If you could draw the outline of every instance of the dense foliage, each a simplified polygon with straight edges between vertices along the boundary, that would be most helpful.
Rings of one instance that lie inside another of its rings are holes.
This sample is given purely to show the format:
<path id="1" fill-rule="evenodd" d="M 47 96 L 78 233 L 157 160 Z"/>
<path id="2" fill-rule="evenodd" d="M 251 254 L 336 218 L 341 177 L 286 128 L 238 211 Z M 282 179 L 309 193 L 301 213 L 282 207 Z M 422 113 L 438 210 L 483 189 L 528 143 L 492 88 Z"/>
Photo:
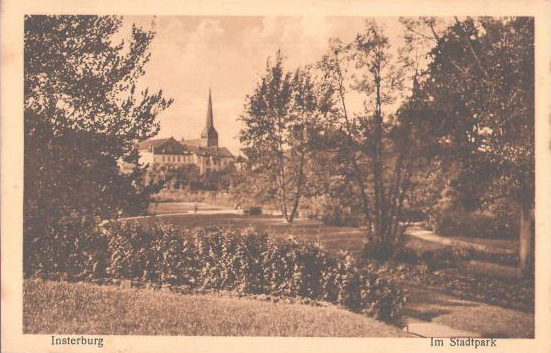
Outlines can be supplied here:
<path id="1" fill-rule="evenodd" d="M 154 33 L 133 26 L 128 42 L 116 39 L 122 27 L 122 18 L 106 16 L 26 16 L 24 26 L 24 131 L 25 135 L 24 186 L 24 235 L 25 269 L 29 271 L 38 263 L 56 262 L 54 254 L 67 248 L 81 248 L 86 241 L 86 232 L 98 220 L 139 213 L 148 207 L 149 195 L 160 186 L 142 184 L 145 168 L 137 163 L 136 142 L 154 136 L 158 131 L 157 115 L 171 104 L 171 100 L 165 99 L 160 91 L 152 94 L 146 89 L 140 92 L 136 87 L 149 59 L 149 49 Z M 120 173 L 120 162 L 134 163 L 134 167 L 130 173 Z"/>
<path id="2" fill-rule="evenodd" d="M 451 211 L 435 214 L 430 220 L 427 225 L 438 234 L 442 236 L 453 236 L 483 238 L 514 238 L 518 236 L 518 218 L 513 219 L 507 214 L 494 214 L 487 212 L 470 212 L 462 210 Z"/>
<path id="3" fill-rule="evenodd" d="M 107 278 L 129 280 L 160 288 L 164 286 L 187 286 L 191 289 L 236 291 L 245 294 L 263 294 L 292 297 L 304 297 L 339 304 L 351 309 L 381 319 L 389 320 L 397 318 L 404 301 L 404 296 L 400 288 L 383 278 L 365 269 L 356 268 L 349 254 L 342 254 L 337 258 L 330 257 L 326 252 L 317 246 L 305 244 L 289 239 L 284 241 L 275 239 L 266 232 L 258 232 L 253 227 L 238 231 L 228 228 L 209 228 L 183 232 L 174 227 L 158 223 L 148 225 L 137 222 L 122 222 L 108 224 L 104 229 L 95 228 L 94 249 L 98 249 L 84 258 L 75 259 L 71 248 L 61 252 L 66 256 L 56 258 L 60 265 L 52 265 L 37 274 L 44 278 L 65 278 L 73 280 Z"/>
<path id="4" fill-rule="evenodd" d="M 286 71 L 283 65 L 284 59 L 279 50 L 274 59 L 268 58 L 265 72 L 260 79 L 252 93 L 246 97 L 245 110 L 241 118 L 243 128 L 240 133 L 240 138 L 246 158 L 244 171 L 248 172 L 240 186 L 248 190 L 248 197 L 276 204 L 288 222 L 292 222 L 298 212 L 300 201 L 309 191 L 312 180 L 311 171 L 322 128 L 322 123 L 327 107 L 324 103 L 324 92 L 316 83 L 310 69 L 298 69 L 293 72 Z"/>
<path id="5" fill-rule="evenodd" d="M 272 64 L 268 63 L 266 73 L 247 101 L 242 141 L 248 144 L 247 162 L 256 162 L 257 157 L 273 167 L 272 178 L 260 176 L 245 183 L 251 186 L 251 194 L 261 195 L 260 204 L 278 193 L 274 185 L 278 183 L 280 195 L 293 195 L 284 187 L 302 179 L 293 173 L 307 166 L 308 194 L 299 199 L 302 212 L 335 224 L 363 225 L 366 235 L 366 255 L 387 259 L 400 250 L 402 242 L 399 224 L 406 220 L 422 220 L 431 216 L 448 225 L 455 214 L 462 225 L 470 212 L 474 223 L 489 214 L 489 233 L 509 233 L 515 224 L 520 237 L 521 266 L 528 271 L 534 235 L 530 228 L 534 202 L 534 20 L 526 17 L 496 18 L 458 18 L 442 19 L 421 17 L 403 19 L 405 44 L 395 51 L 381 26 L 370 20 L 351 42 L 336 38 L 330 41 L 328 50 L 311 70 L 311 75 L 319 78 L 312 87 L 323 113 L 315 135 L 303 136 L 301 144 L 289 139 L 285 132 L 301 131 L 293 106 L 292 74 L 285 71 L 280 57 Z M 445 191 L 456 192 L 453 206 L 459 213 L 450 213 L 439 204 Z M 513 205 L 522 216 L 492 212 L 502 199 Z M 293 153 L 306 157 L 306 163 L 291 163 L 289 169 L 281 168 Z M 315 155 L 306 148 L 310 137 L 315 137 Z M 324 199 L 321 211 L 308 204 Z M 505 222 L 504 229 L 497 229 L 495 222 Z M 261 146 L 273 154 L 261 151 Z"/>
<path id="6" fill-rule="evenodd" d="M 326 131 L 327 154 L 331 180 L 330 187 L 334 189 L 327 194 L 345 206 L 353 210 L 365 230 L 365 255 L 383 260 L 390 259 L 403 245 L 402 221 L 412 187 L 412 179 L 419 166 L 425 164 L 429 156 L 424 145 L 423 130 L 415 123 L 419 115 L 426 113 L 419 109 L 415 95 L 405 100 L 401 107 L 393 114 L 390 109 L 400 96 L 413 94 L 406 87 L 412 87 L 414 92 L 418 88 L 415 70 L 410 70 L 409 65 L 394 65 L 397 61 L 392 52 L 390 42 L 382 27 L 371 21 L 367 21 L 364 30 L 358 33 L 353 41 L 347 42 L 336 39 L 330 42 L 329 49 L 319 62 L 317 67 L 323 72 L 324 82 L 331 89 L 330 131 Z M 358 98 L 362 104 L 359 110 Z"/>
<path id="7" fill-rule="evenodd" d="M 527 17 L 488 18 L 470 18 L 456 19 L 444 29 L 440 29 L 436 18 L 404 19 L 410 44 L 418 48 L 422 42 L 430 42 L 429 58 L 430 62 L 423 75 L 421 87 L 416 96 L 426 109 L 436 112 L 433 116 L 423 117 L 424 123 L 430 125 L 439 150 L 438 157 L 448 166 L 443 171 L 447 180 L 447 186 L 456 190 L 458 194 L 458 205 L 467 211 L 474 211 L 499 198 L 506 198 L 516 204 L 521 220 L 518 225 L 520 265 L 525 271 L 530 271 L 533 264 L 533 230 L 531 226 L 534 203 L 535 163 L 534 30 L 534 19 Z"/>

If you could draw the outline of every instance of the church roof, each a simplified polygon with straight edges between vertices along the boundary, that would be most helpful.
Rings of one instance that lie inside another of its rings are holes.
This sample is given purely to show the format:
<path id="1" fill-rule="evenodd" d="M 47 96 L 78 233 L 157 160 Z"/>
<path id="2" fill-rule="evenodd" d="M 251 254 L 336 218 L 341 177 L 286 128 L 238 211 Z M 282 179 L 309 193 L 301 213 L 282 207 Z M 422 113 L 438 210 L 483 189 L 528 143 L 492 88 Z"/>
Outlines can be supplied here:
<path id="1" fill-rule="evenodd" d="M 220 148 L 216 148 L 216 152 L 215 152 L 217 156 L 221 157 L 230 158 L 234 158 L 234 156 L 227 148 L 223 147 L 218 147 Z"/>
<path id="2" fill-rule="evenodd" d="M 189 140 L 185 140 L 181 141 L 182 144 L 186 146 L 193 147 L 200 147 L 201 145 L 201 139 L 191 139 Z"/>
<path id="3" fill-rule="evenodd" d="M 144 141 L 138 144 L 139 150 L 147 150 L 152 151 L 154 148 L 156 154 L 164 154 L 162 150 L 163 148 L 168 146 L 177 147 L 176 151 L 172 148 L 170 153 L 168 152 L 165 154 L 181 154 L 192 153 L 200 155 L 222 158 L 234 158 L 233 154 L 225 147 L 201 147 L 201 140 L 199 139 L 185 140 L 180 142 L 171 137 L 172 138 L 155 139 Z"/>
<path id="4" fill-rule="evenodd" d="M 141 150 L 149 150 L 151 146 L 156 148 L 162 145 L 166 142 L 172 138 L 165 138 L 163 139 L 154 139 L 143 141 L 138 144 L 138 149 Z"/>
<path id="5" fill-rule="evenodd" d="M 203 155 L 207 155 L 215 157 L 226 158 L 234 158 L 233 154 L 225 147 L 201 147 L 201 139 L 196 139 L 194 140 L 185 140 L 181 142 L 186 150 L 196 154 Z"/>
<path id="6" fill-rule="evenodd" d="M 138 150 L 147 150 L 156 154 L 185 154 L 185 146 L 183 145 L 172 137 L 169 138 L 149 140 L 142 142 L 138 144 Z"/>
<path id="7" fill-rule="evenodd" d="M 205 127 L 201 135 L 201 139 L 196 139 L 177 141 L 173 137 L 161 139 L 154 139 L 141 142 L 138 145 L 139 150 L 147 150 L 156 154 L 187 154 L 191 153 L 203 156 L 211 156 L 217 158 L 234 158 L 233 154 L 225 147 L 218 147 L 218 134 L 214 126 L 213 120 L 212 97 L 210 87 L 209 94 L 206 122 Z M 209 147 L 202 147 L 206 145 Z"/>
<path id="8" fill-rule="evenodd" d="M 233 154 L 225 147 L 203 147 L 191 145 L 186 145 L 187 141 L 184 141 L 184 145 L 187 150 L 195 154 L 215 157 L 222 158 L 234 158 Z"/>

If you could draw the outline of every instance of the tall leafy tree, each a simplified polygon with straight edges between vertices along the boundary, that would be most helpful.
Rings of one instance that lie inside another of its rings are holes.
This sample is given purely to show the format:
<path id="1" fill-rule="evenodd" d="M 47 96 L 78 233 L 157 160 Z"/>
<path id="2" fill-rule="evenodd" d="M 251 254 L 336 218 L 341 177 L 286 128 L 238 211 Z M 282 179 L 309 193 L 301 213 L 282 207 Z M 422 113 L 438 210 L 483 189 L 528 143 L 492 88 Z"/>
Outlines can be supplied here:
<path id="1" fill-rule="evenodd" d="M 277 201 L 282 213 L 288 222 L 292 222 L 297 214 L 300 202 L 308 186 L 308 164 L 315 150 L 316 137 L 319 133 L 319 123 L 323 110 L 323 105 L 320 101 L 317 87 L 309 71 L 302 68 L 292 72 L 284 70 L 282 53 L 278 51 L 276 58 L 268 60 L 265 72 L 252 95 L 248 96 L 242 120 L 244 127 L 241 132 L 240 139 L 245 146 L 243 150 L 247 158 L 246 170 L 255 175 L 251 182 L 257 185 L 261 185 L 260 189 L 264 199 L 271 198 Z"/>
<path id="2" fill-rule="evenodd" d="M 467 18 L 463 20 L 456 18 L 450 26 L 442 31 L 437 30 L 434 19 L 422 19 L 418 21 L 404 21 L 413 40 L 431 40 L 434 44 L 429 56 L 431 60 L 420 95 L 427 107 L 438 113 L 432 124 L 443 149 L 447 151 L 445 158 L 455 160 L 461 172 L 455 177 L 456 185 L 465 198 L 464 203 L 467 207 L 476 208 L 485 198 L 506 197 L 513 199 L 520 208 L 520 267 L 527 271 L 533 261 L 532 251 L 533 243 L 531 225 L 531 215 L 534 204 L 534 174 L 535 170 L 534 143 L 534 26 L 533 18 L 514 18 Z"/>
<path id="3" fill-rule="evenodd" d="M 333 40 L 329 53 L 324 56 L 319 65 L 332 92 L 332 136 L 334 148 L 333 161 L 336 166 L 337 177 L 344 183 L 352 186 L 350 193 L 356 200 L 356 206 L 360 211 L 366 229 L 366 251 L 381 259 L 387 259 L 395 253 L 402 241 L 402 229 L 399 224 L 402 219 L 405 199 L 411 185 L 410 181 L 413 163 L 418 160 L 415 154 L 416 141 L 412 114 L 416 113 L 415 102 L 406 105 L 395 115 L 389 114 L 385 107 L 395 102 L 396 95 L 403 87 L 402 79 L 404 74 L 399 68 L 394 66 L 390 50 L 390 43 L 383 30 L 375 22 L 367 22 L 365 31 L 359 33 L 351 43 L 343 43 L 339 40 Z M 352 95 L 363 97 L 363 110 L 354 113 L 349 106 Z"/>
<path id="4" fill-rule="evenodd" d="M 122 27 L 122 18 L 109 16 L 33 16 L 25 17 L 24 30 L 24 108 L 25 130 L 25 176 L 24 195 L 25 259 L 31 264 L 45 268 L 63 268 L 62 259 L 68 253 L 77 251 L 78 239 L 74 239 L 75 234 L 88 229 L 100 219 L 139 212 L 146 208 L 153 186 L 143 186 L 144 166 L 138 165 L 136 142 L 154 136 L 158 131 L 157 115 L 173 102 L 163 97 L 163 92 L 151 93 L 146 89 L 140 92 L 136 88 L 138 79 L 144 74 L 144 68 L 149 59 L 149 47 L 155 33 L 132 26 L 129 41 L 116 41 L 116 35 Z M 130 173 L 122 174 L 118 164 L 122 162 L 131 162 L 135 166 Z M 66 236 L 69 228 L 74 229 L 73 238 Z"/>

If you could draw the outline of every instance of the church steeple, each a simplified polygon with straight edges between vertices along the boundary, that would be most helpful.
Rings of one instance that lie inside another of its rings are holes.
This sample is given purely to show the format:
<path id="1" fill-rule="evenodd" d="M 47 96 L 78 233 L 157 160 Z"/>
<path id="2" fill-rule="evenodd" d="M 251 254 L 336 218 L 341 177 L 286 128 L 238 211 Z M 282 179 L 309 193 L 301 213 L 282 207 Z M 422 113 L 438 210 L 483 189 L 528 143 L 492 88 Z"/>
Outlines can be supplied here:
<path id="1" fill-rule="evenodd" d="M 206 121 L 206 125 L 201 135 L 201 147 L 218 147 L 218 134 L 215 128 L 214 129 L 212 103 L 211 90 L 209 86 L 209 94 L 207 112 Z"/>

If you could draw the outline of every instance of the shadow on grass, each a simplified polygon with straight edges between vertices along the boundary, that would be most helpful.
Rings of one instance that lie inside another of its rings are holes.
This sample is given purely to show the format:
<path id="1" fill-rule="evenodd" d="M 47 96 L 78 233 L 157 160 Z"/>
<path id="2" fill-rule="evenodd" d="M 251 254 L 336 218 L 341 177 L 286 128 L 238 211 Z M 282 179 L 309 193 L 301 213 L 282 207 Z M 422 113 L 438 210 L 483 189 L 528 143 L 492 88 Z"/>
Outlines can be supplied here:
<path id="1" fill-rule="evenodd" d="M 437 292 L 431 291 L 417 287 L 407 286 L 407 291 L 409 295 L 408 304 L 404 310 L 403 315 L 430 322 L 435 318 L 444 315 L 450 314 L 457 310 L 460 307 L 472 307 L 477 305 L 467 301 L 456 299 L 452 299 L 446 296 L 438 295 Z"/>
<path id="2" fill-rule="evenodd" d="M 439 316 L 451 313 L 451 311 L 449 310 L 437 309 L 435 310 L 419 311 L 409 308 L 405 310 L 404 309 L 403 315 L 405 316 L 414 318 L 425 321 L 431 321 L 435 318 Z"/>

